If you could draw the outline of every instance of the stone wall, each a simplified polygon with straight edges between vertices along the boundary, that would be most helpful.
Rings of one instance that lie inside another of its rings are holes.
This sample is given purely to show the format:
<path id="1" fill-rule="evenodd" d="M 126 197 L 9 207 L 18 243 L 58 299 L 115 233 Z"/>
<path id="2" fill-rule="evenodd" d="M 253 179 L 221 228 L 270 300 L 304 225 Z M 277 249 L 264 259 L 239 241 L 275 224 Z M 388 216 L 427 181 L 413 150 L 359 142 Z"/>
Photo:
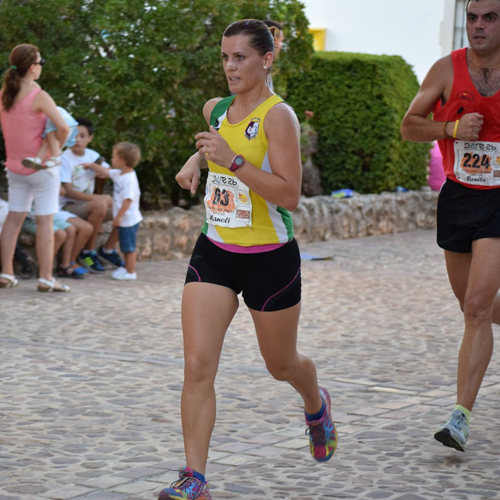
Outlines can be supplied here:
<path id="1" fill-rule="evenodd" d="M 338 199 L 327 196 L 320 196 L 309 198 L 301 198 L 299 205 L 293 215 L 296 239 L 300 242 L 308 242 L 325 241 L 331 238 L 343 239 L 395 233 L 435 227 L 436 206 L 438 194 L 427 189 L 402 193 L 383 193 L 379 195 L 357 195 L 352 198 Z M 142 261 L 154 261 L 180 258 L 189 256 L 198 236 L 204 220 L 204 207 L 198 206 L 187 211 L 178 207 L 162 212 L 147 212 L 138 234 L 138 259 Z M 23 234 L 20 241 L 23 246 L 33 247 L 33 237 Z M 111 229 L 111 223 L 107 223 L 99 239 L 99 244 L 105 241 Z"/>

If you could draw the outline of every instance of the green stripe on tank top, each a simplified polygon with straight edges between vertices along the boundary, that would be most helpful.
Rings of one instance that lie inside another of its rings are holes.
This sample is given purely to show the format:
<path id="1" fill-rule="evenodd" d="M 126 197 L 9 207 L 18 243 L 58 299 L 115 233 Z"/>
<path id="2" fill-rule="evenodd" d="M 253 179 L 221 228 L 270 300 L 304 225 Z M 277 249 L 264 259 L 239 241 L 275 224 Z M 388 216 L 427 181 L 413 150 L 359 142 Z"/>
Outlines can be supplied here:
<path id="1" fill-rule="evenodd" d="M 278 206 L 277 205 L 277 210 L 281 217 L 287 231 L 287 235 L 288 241 L 292 239 L 294 237 L 293 226 L 293 220 L 291 215 L 289 211 L 285 209 Z"/>

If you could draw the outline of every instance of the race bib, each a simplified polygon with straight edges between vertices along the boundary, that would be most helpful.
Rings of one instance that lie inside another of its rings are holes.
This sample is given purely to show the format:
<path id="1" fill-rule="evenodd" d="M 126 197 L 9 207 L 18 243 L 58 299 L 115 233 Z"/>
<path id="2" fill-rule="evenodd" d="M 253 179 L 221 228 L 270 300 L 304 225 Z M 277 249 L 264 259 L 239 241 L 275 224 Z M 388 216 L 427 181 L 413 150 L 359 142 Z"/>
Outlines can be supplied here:
<path id="1" fill-rule="evenodd" d="M 500 185 L 500 143 L 487 142 L 461 141 L 456 140 L 454 145 L 455 155 L 455 159 L 454 172 L 458 180 L 468 185 L 496 186 Z"/>
<path id="2" fill-rule="evenodd" d="M 246 185 L 237 178 L 232 176 L 210 172 L 206 184 L 206 195 L 204 199 L 208 224 L 231 228 L 251 227 L 252 211 L 252 206 L 249 189 Z"/>

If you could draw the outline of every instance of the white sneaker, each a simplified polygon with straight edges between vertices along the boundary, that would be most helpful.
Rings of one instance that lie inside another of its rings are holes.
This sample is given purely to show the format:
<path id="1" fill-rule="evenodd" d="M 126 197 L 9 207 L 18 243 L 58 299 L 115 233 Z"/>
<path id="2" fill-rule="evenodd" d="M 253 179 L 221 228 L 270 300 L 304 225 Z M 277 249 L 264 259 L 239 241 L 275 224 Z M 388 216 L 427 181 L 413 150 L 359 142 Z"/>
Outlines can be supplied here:
<path id="1" fill-rule="evenodd" d="M 112 279 L 124 281 L 132 281 L 137 279 L 137 275 L 135 271 L 134 273 L 129 273 L 125 271 L 125 273 L 116 274 L 114 273 L 111 275 Z"/>
<path id="2" fill-rule="evenodd" d="M 120 267 L 118 268 L 112 272 L 111 276 L 113 277 L 121 275 L 125 273 L 127 273 L 127 271 L 125 267 Z"/>
<path id="3" fill-rule="evenodd" d="M 434 436 L 436 440 L 437 440 L 447 447 L 454 448 L 459 451 L 466 452 L 466 445 L 469 434 L 469 426 L 467 422 L 467 417 L 459 410 L 454 410 L 448 421 L 438 429 Z"/>

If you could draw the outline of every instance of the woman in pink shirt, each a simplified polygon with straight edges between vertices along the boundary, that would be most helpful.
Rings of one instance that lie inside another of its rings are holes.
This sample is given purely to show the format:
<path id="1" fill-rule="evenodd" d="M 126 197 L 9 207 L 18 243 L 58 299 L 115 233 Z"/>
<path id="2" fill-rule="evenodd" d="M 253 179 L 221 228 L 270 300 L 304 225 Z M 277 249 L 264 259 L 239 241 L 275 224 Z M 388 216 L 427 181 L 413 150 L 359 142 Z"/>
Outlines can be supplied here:
<path id="1" fill-rule="evenodd" d="M 39 150 L 47 116 L 57 128 L 57 139 L 63 145 L 69 132 L 69 128 L 58 111 L 55 103 L 48 93 L 42 90 L 36 81 L 40 76 L 44 62 L 37 47 L 27 44 L 15 46 L 9 58 L 10 66 L 5 75 L 1 95 L 0 121 L 5 141 L 7 159 L 5 163 L 9 188 L 9 213 L 3 227 L 0 240 L 2 271 L 0 275 L 0 288 L 6 288 L 18 285 L 13 270 L 13 259 L 15 247 L 22 224 L 33 203 L 37 226 L 36 239 L 36 249 L 39 262 L 39 277 L 38 290 L 44 292 L 54 291 L 67 292 L 70 288 L 55 281 L 52 274 L 53 251 L 54 247 L 53 216 L 58 210 L 60 184 L 58 167 L 37 170 L 26 168 L 22 165 L 23 158 L 35 156 Z"/>

